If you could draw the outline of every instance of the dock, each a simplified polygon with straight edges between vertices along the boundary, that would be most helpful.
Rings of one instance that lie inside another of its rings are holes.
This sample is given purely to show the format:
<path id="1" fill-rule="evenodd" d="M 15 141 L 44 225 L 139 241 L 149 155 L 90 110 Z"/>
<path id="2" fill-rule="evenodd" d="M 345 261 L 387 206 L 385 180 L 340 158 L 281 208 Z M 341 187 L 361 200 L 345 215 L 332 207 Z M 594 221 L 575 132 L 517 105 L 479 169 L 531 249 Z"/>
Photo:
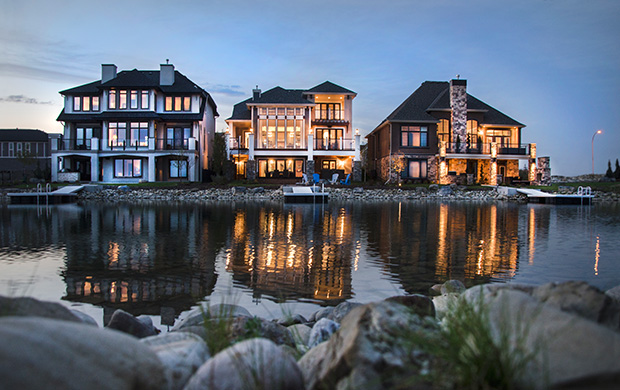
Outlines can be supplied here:
<path id="1" fill-rule="evenodd" d="M 37 192 L 13 193 L 7 194 L 9 198 L 10 204 L 34 204 L 38 205 L 41 204 L 45 205 L 58 204 L 63 204 L 76 202 L 77 198 L 77 193 L 85 188 L 83 185 L 73 186 L 66 186 L 53 191 L 52 192 L 49 183 L 44 191 L 40 185 L 37 188 Z"/>
<path id="2" fill-rule="evenodd" d="M 327 203 L 329 197 L 329 193 L 324 191 L 324 187 L 312 186 L 286 186 L 282 188 L 285 203 Z"/>
<path id="3" fill-rule="evenodd" d="M 527 195 L 529 203 L 564 205 L 591 205 L 594 197 L 591 193 L 591 187 L 579 187 L 577 194 L 565 194 L 549 193 L 534 189 L 530 189 L 518 188 L 514 189 L 516 192 Z"/>

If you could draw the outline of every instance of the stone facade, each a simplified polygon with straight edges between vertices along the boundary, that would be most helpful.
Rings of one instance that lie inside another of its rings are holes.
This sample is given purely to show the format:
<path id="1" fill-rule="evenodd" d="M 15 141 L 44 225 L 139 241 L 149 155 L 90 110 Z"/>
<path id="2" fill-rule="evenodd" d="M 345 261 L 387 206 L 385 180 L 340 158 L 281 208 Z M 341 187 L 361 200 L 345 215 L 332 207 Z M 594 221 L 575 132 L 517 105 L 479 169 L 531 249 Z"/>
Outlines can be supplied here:
<path id="1" fill-rule="evenodd" d="M 311 180 L 313 177 L 314 172 L 315 174 L 315 161 L 313 160 L 307 160 L 306 163 L 306 175 L 307 175 L 309 180 Z"/>
<path id="2" fill-rule="evenodd" d="M 248 160 L 246 163 L 246 174 L 247 180 L 252 181 L 256 180 L 257 176 L 257 164 L 256 160 Z"/>
<path id="3" fill-rule="evenodd" d="M 362 165 L 361 161 L 353 161 L 352 172 L 352 181 L 361 182 L 362 180 Z"/>
<path id="4" fill-rule="evenodd" d="M 430 156 L 427 161 L 427 178 L 430 182 L 434 183 L 438 183 L 439 179 L 439 158 L 435 156 Z"/>
<path id="5" fill-rule="evenodd" d="M 466 153 L 467 144 L 467 103 L 466 80 L 457 80 L 459 79 L 450 81 L 450 98 L 451 112 L 452 134 L 453 143 L 454 142 L 459 144 L 459 153 Z"/>
<path id="6" fill-rule="evenodd" d="M 551 185 L 551 174 L 550 157 L 538 157 L 538 167 L 537 171 L 538 181 L 540 185 Z"/>
<path id="7" fill-rule="evenodd" d="M 519 177 L 519 164 L 518 160 L 508 160 L 507 162 L 506 175 L 507 177 L 511 177 L 516 178 L 514 177 Z"/>

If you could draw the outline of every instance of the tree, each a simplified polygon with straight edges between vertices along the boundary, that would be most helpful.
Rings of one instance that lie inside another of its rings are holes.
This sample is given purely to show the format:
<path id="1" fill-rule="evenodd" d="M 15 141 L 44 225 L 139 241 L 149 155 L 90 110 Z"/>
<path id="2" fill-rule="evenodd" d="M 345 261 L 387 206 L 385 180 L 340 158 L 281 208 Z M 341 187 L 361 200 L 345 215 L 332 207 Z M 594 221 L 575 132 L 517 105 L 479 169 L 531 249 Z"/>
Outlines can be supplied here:
<path id="1" fill-rule="evenodd" d="M 213 142 L 213 153 L 211 161 L 211 168 L 214 174 L 218 175 L 222 175 L 224 171 L 224 167 L 225 163 L 228 159 L 226 155 L 226 140 L 225 133 L 216 133 Z"/>
<path id="2" fill-rule="evenodd" d="M 620 160 L 616 159 L 615 166 L 614 177 L 615 175 L 616 180 L 620 180 L 620 166 L 619 161 Z"/>
<path id="3" fill-rule="evenodd" d="M 398 153 L 390 156 L 389 161 L 389 177 L 385 184 L 392 183 L 400 183 L 402 173 L 405 169 L 405 158 L 402 153 Z"/>
<path id="4" fill-rule="evenodd" d="M 612 172 L 611 164 L 611 160 L 608 160 L 608 168 L 606 172 L 605 176 L 609 178 L 614 178 L 615 176 L 613 170 Z"/>

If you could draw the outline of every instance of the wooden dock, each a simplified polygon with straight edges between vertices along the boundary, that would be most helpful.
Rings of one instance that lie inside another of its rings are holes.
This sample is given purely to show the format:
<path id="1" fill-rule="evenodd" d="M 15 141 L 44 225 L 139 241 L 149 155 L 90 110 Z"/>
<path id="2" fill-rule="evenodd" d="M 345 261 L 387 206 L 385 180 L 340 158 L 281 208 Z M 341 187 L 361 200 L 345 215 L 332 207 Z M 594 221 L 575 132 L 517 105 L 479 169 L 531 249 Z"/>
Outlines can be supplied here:
<path id="1" fill-rule="evenodd" d="M 317 186 L 286 186 L 282 187 L 284 198 L 284 203 L 327 203 L 329 195 L 329 193 L 324 191 L 324 189 Z"/>
<path id="2" fill-rule="evenodd" d="M 591 205 L 593 197 L 590 187 L 579 187 L 578 194 L 565 194 L 549 193 L 534 189 L 515 188 L 516 192 L 527 195 L 529 203 L 564 205 Z"/>
<path id="3" fill-rule="evenodd" d="M 7 194 L 11 204 L 31 204 L 40 205 L 63 204 L 76 202 L 77 198 L 77 192 L 81 191 L 85 186 L 66 186 L 53 191 L 50 190 L 49 184 L 44 192 L 39 185 L 36 192 L 14 193 Z"/>

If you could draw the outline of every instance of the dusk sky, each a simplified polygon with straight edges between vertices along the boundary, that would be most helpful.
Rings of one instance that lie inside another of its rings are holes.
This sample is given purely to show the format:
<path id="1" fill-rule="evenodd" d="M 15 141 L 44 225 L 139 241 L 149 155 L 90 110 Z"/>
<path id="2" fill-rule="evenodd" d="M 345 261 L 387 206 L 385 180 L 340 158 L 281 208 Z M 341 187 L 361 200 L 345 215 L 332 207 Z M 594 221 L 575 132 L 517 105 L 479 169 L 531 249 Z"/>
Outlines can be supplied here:
<path id="1" fill-rule="evenodd" d="M 114 63 L 120 70 L 157 70 L 168 58 L 176 69 L 210 92 L 219 107 L 218 132 L 226 128 L 224 120 L 232 114 L 232 105 L 247 98 L 256 85 L 265 90 L 275 87 L 307 89 L 327 80 L 357 92 L 353 107 L 353 125 L 364 135 L 371 131 L 425 80 L 446 81 L 459 75 L 468 82 L 468 92 L 527 126 L 523 131 L 523 142 L 536 142 L 539 156 L 551 156 L 552 175 L 577 175 L 591 172 L 591 142 L 596 129 L 604 130 L 594 139 L 595 171 L 604 174 L 608 162 L 620 157 L 620 0 L 529 0 L 509 1 L 487 0 L 377 1 L 355 0 L 270 0 L 260 1 L 212 0 L 142 1 L 0 0 L 0 128 L 35 128 L 59 134 L 63 127 L 56 119 L 64 104 L 59 91 L 100 79 L 102 63 Z"/>

